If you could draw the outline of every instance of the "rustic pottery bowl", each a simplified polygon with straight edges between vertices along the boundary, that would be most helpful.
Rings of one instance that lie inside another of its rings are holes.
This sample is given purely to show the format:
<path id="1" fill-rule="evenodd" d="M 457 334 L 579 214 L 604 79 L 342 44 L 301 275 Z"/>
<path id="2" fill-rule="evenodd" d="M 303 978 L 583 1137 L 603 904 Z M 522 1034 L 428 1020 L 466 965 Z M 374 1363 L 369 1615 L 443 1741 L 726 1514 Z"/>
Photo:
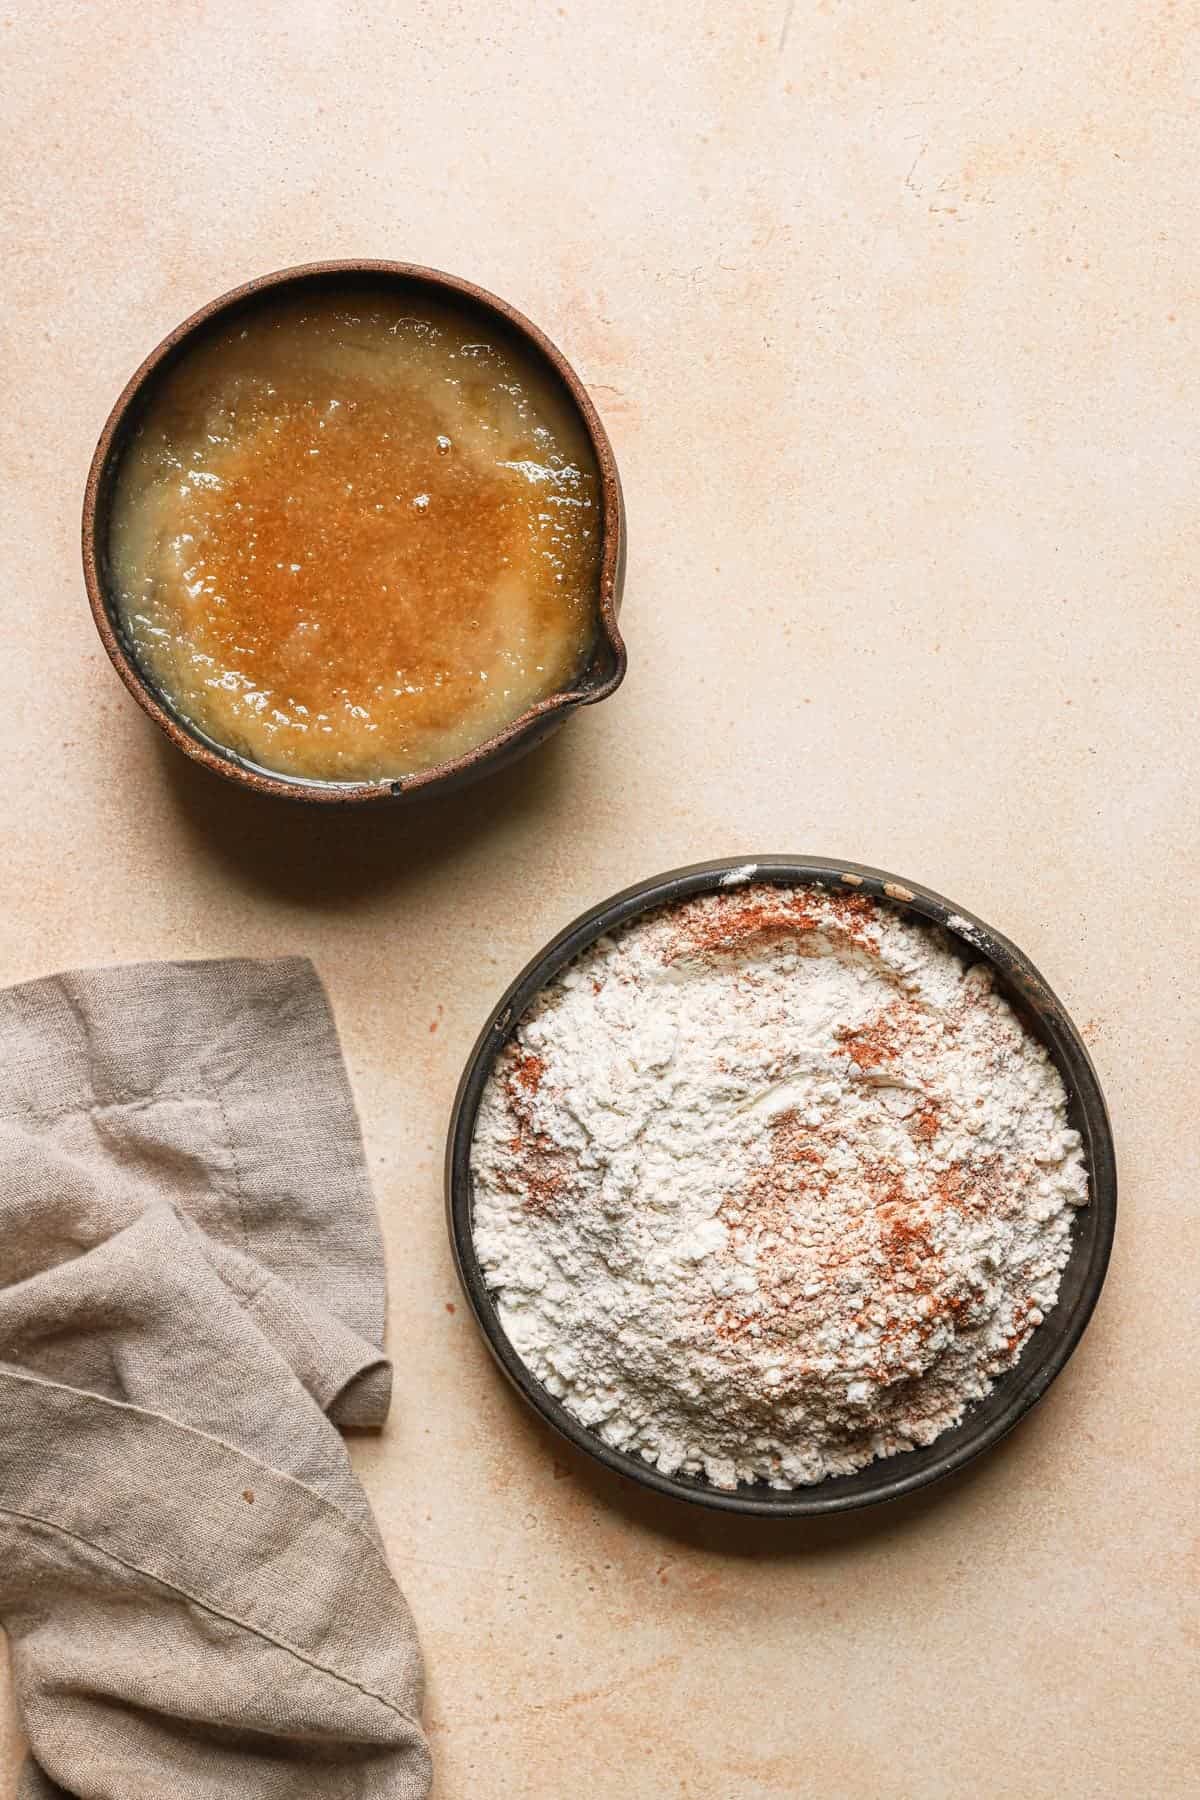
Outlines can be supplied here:
<path id="1" fill-rule="evenodd" d="M 617 624 L 625 564 L 625 520 L 619 477 L 609 441 L 590 397 L 564 356 L 534 324 L 503 300 L 457 277 L 419 266 L 383 261 L 342 261 L 306 265 L 266 275 L 210 302 L 172 331 L 134 373 L 116 403 L 97 444 L 85 490 L 82 527 L 84 576 L 92 612 L 106 651 L 130 693 L 177 747 L 206 767 L 258 793 L 330 805 L 390 802 L 453 788 L 508 763 L 540 743 L 578 707 L 602 701 L 616 690 L 626 673 L 626 652 Z M 397 779 L 357 783 L 296 778 L 257 766 L 207 736 L 184 718 L 141 669 L 121 625 L 109 582 L 109 535 L 116 471 L 157 381 L 204 333 L 284 291 L 341 287 L 357 283 L 423 290 L 502 324 L 555 372 L 580 417 L 595 454 L 600 480 L 601 547 L 594 647 L 589 665 L 571 687 L 536 703 L 506 729 L 463 755 Z"/>
<path id="2" fill-rule="evenodd" d="M 1100 1294 L 1110 1254 L 1116 1217 L 1116 1176 L 1113 1143 L 1105 1103 L 1087 1049 L 1060 1002 L 1028 959 L 1007 939 L 943 897 L 875 869 L 843 862 L 768 856 L 692 866 L 654 878 L 611 898 L 574 921 L 537 955 L 502 996 L 472 1051 L 457 1093 L 449 1134 L 446 1169 L 448 1225 L 463 1291 L 497 1363 L 516 1389 L 551 1426 L 606 1467 L 662 1494 L 729 1512 L 786 1517 L 840 1512 L 899 1497 L 958 1470 L 1005 1435 L 1044 1394 L 1076 1347 Z M 499 1051 L 542 988 L 599 937 L 658 907 L 751 880 L 786 886 L 814 886 L 871 895 L 943 927 L 966 959 L 990 963 L 997 986 L 1050 1055 L 1067 1086 L 1070 1122 L 1081 1135 L 1090 1186 L 1090 1203 L 1075 1214 L 1071 1250 L 1056 1305 L 1032 1336 L 1016 1366 L 997 1379 L 990 1393 L 931 1445 L 875 1461 L 858 1472 L 790 1491 L 755 1484 L 722 1491 L 698 1477 L 664 1475 L 639 1458 L 615 1450 L 581 1423 L 541 1386 L 507 1340 L 475 1253 L 470 1152 L 481 1098 Z"/>

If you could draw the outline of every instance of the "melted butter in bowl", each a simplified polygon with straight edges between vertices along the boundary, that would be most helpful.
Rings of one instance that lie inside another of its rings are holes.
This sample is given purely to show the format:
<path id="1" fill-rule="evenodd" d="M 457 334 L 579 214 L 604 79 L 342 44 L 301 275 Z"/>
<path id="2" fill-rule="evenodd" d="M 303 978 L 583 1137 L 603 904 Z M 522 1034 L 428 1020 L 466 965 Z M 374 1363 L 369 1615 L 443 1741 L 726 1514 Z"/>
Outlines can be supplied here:
<path id="1" fill-rule="evenodd" d="M 108 581 L 123 635 L 144 674 L 177 714 L 211 741 L 264 769 L 305 781 L 363 783 L 400 777 L 442 764 L 490 740 L 582 675 L 596 638 L 602 531 L 599 471 L 586 427 L 556 370 L 497 318 L 437 299 L 428 289 L 382 287 L 268 296 L 214 326 L 156 378 L 116 473 L 108 536 Z"/>

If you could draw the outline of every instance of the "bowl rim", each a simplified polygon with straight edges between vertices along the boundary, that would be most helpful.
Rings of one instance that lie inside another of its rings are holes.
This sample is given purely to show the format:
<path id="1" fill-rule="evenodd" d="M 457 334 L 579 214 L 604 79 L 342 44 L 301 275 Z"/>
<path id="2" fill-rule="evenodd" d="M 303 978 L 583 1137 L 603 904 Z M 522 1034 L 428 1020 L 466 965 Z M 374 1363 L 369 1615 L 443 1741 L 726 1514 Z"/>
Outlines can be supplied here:
<path id="1" fill-rule="evenodd" d="M 611 1470 L 673 1499 L 721 1511 L 764 1517 L 807 1517 L 843 1512 L 899 1498 L 957 1471 L 999 1441 L 1040 1400 L 1078 1345 L 1103 1287 L 1115 1233 L 1117 1196 L 1115 1152 L 1107 1107 L 1090 1055 L 1068 1013 L 1029 958 L 1008 938 L 935 891 L 867 865 L 808 856 L 748 855 L 677 868 L 635 884 L 587 909 L 551 939 L 507 987 L 476 1040 L 459 1083 L 450 1119 L 445 1164 L 445 1200 L 451 1249 L 462 1290 L 493 1358 L 518 1392 L 556 1431 Z M 1001 990 L 1038 1023 L 1037 1033 L 1059 1069 L 1083 1120 L 1094 1234 L 1082 1281 L 1068 1313 L 1059 1320 L 1062 1295 L 1037 1334 L 1058 1322 L 1038 1363 L 1021 1378 L 1023 1357 L 999 1378 L 991 1392 L 1011 1383 L 1006 1404 L 973 1435 L 969 1431 L 971 1411 L 943 1437 L 965 1433 L 952 1447 L 939 1449 L 940 1440 L 903 1456 L 910 1463 L 903 1474 L 887 1473 L 898 1457 L 881 1458 L 850 1476 L 828 1477 L 808 1488 L 774 1490 L 758 1484 L 723 1491 L 697 1479 L 670 1476 L 604 1443 L 543 1388 L 507 1340 L 478 1262 L 473 1242 L 470 1155 L 479 1103 L 496 1057 L 539 990 L 596 939 L 642 914 L 699 894 L 724 891 L 751 881 L 864 893 L 939 925 L 1002 975 Z"/>
<path id="2" fill-rule="evenodd" d="M 528 739 L 538 739 L 571 709 L 607 699 L 624 680 L 628 657 L 617 621 L 625 563 L 625 515 L 620 480 L 612 448 L 594 403 L 567 357 L 540 328 L 509 302 L 464 278 L 423 265 L 379 259 L 343 259 L 300 264 L 261 275 L 210 300 L 172 329 L 141 362 L 120 392 L 100 434 L 85 483 L 81 527 L 84 580 L 92 616 L 106 652 L 127 690 L 174 744 L 202 765 L 258 793 L 325 805 L 360 805 L 384 802 L 464 778 L 502 761 Z M 598 645 L 605 645 L 608 670 L 601 680 L 559 691 L 532 705 L 508 727 L 461 755 L 408 775 L 371 782 L 339 783 L 290 777 L 264 768 L 213 742 L 164 702 L 125 644 L 113 616 L 101 574 L 100 531 L 107 526 L 107 482 L 121 450 L 122 427 L 165 362 L 223 312 L 231 312 L 262 295 L 294 284 L 371 277 L 438 288 L 495 314 L 546 359 L 565 386 L 581 418 L 596 459 L 600 485 L 601 551 L 597 605 Z"/>

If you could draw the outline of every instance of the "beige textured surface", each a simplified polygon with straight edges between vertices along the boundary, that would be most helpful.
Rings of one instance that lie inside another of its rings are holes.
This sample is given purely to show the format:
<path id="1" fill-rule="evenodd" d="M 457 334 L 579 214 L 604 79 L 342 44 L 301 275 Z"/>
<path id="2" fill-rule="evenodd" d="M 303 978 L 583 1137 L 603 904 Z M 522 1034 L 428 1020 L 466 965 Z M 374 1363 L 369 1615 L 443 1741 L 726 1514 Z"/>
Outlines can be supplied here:
<path id="1" fill-rule="evenodd" d="M 305 950 L 328 979 L 360 1101 L 390 1249 L 399 1404 L 385 1439 L 355 1449 L 428 1649 L 438 1800 L 561 1800 L 567 1793 L 739 1800 L 834 1794 L 883 1800 L 1180 1795 L 1195 1792 L 1195 1586 L 1196 949 L 1197 423 L 1200 25 L 1189 0 L 692 4 L 177 4 L 24 4 L 0 32 L 6 91 L 2 613 L 0 980 L 118 958 Z M 802 1531 L 727 1525 L 637 1496 L 553 1444 L 501 1389 L 456 1295 L 440 1216 L 442 1134 L 457 1073 L 498 986 L 572 912 L 634 878 L 708 853 L 823 851 L 885 865 L 949 892 L 1018 939 L 1084 1023 L 1114 1110 L 1125 1207 L 1109 1289 L 1082 1349 L 1045 1404 L 1003 1448 L 951 1486 L 898 1510 Z M 196 303 L 256 272 L 314 256 L 406 257 L 458 270 L 513 298 L 563 343 L 603 406 L 625 477 L 631 524 L 628 685 L 523 767 L 441 809 L 342 822 L 251 805 L 164 750 L 103 661 L 83 600 L 75 535 L 85 464 L 111 398 L 144 351 Z M 17 1734 L 0 1724 L 0 1793 L 8 1796 Z"/>

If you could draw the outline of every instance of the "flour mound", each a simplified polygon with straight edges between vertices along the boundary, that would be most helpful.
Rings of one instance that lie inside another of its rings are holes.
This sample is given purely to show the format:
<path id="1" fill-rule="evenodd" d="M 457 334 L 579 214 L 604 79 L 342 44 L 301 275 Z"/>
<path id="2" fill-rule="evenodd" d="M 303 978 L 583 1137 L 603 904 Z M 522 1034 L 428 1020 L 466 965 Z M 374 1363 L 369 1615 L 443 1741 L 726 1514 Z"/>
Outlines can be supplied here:
<path id="1" fill-rule="evenodd" d="M 510 1342 L 543 1386 L 602 1440 L 667 1472 L 700 1475 L 721 1489 L 755 1481 L 795 1488 L 936 1439 L 1013 1364 L 1057 1297 L 1075 1207 L 1088 1200 L 1085 1167 L 1058 1070 L 992 986 L 987 965 L 966 966 L 941 933 L 865 896 L 753 884 L 702 897 L 643 918 L 592 947 L 542 992 L 499 1059 L 480 1106 L 472 1155 L 475 1247 Z"/>

